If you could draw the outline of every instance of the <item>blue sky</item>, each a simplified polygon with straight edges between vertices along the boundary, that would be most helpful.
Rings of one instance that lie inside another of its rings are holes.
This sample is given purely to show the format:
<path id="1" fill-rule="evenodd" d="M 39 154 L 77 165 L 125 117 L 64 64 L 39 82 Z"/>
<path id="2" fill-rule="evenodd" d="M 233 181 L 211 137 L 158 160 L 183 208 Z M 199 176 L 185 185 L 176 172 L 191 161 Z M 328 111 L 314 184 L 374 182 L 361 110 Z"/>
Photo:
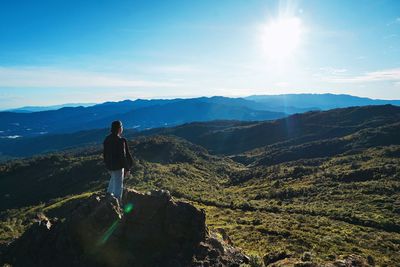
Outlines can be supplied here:
<path id="1" fill-rule="evenodd" d="M 29 105 L 47 105 L 74 102 L 100 102 L 114 100 L 145 98 L 166 98 L 220 95 L 237 97 L 258 94 L 310 93 L 340 93 L 384 99 L 400 99 L 400 1 L 394 0 L 353 1 L 343 0 L 273 1 L 259 0 L 191 1 L 10 1 L 0 1 L 0 109 Z"/>

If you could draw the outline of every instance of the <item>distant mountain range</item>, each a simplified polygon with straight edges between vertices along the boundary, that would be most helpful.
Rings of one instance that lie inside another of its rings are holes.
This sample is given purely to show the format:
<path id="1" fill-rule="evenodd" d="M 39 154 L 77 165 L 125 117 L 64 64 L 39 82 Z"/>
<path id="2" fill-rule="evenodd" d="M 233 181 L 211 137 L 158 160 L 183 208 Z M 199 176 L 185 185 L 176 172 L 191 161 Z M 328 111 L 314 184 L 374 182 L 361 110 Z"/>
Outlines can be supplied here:
<path id="1" fill-rule="evenodd" d="M 268 160 L 262 156 L 265 151 L 271 153 L 278 153 L 273 157 L 275 161 L 279 161 L 279 155 L 289 156 L 284 153 L 294 153 L 293 151 L 287 152 L 284 148 L 288 146 L 301 150 L 304 145 L 316 151 L 310 155 L 318 154 L 318 147 L 322 148 L 323 153 L 338 153 L 346 149 L 350 149 L 352 144 L 361 147 L 369 147 L 357 141 L 357 136 L 363 136 L 363 140 L 368 140 L 374 145 L 385 144 L 389 142 L 396 143 L 400 133 L 400 107 L 389 105 L 377 106 L 354 107 L 321 111 L 315 111 L 291 115 L 287 117 L 274 120 L 259 121 L 220 120 L 201 122 L 191 122 L 172 127 L 163 127 L 140 131 L 133 129 L 124 130 L 124 136 L 131 139 L 141 136 L 160 135 L 178 136 L 205 148 L 212 153 L 221 155 L 234 156 L 239 161 L 256 164 L 257 161 Z M 82 147 L 101 144 L 108 132 L 108 128 L 81 131 L 73 133 L 51 134 L 36 137 L 9 139 L 0 139 L 0 150 L 2 158 L 13 157 L 24 157 L 49 152 L 54 152 L 66 149 L 78 149 Z M 382 136 L 372 133 L 379 130 Z M 347 139 L 339 139 L 347 135 Z M 373 136 L 366 138 L 365 134 Z M 320 144 L 320 140 L 327 140 Z M 301 156 L 290 155 L 296 158 Z M 249 157 L 253 159 L 249 161 Z"/>
<path id="2" fill-rule="evenodd" d="M 171 127 L 193 122 L 204 122 L 216 120 L 236 120 L 241 125 L 246 124 L 246 121 L 259 121 L 279 119 L 295 113 L 300 113 L 315 110 L 326 110 L 339 107 L 389 104 L 400 105 L 400 100 L 377 100 L 346 95 L 320 94 L 290 94 L 288 95 L 267 95 L 251 96 L 244 98 L 231 98 L 218 96 L 212 97 L 204 97 L 185 99 L 161 99 L 145 100 L 139 99 L 134 101 L 128 100 L 117 102 L 108 102 L 86 107 L 63 107 L 59 109 L 35 112 L 0 112 L 0 158 L 4 159 L 10 156 L 26 156 L 68 148 L 78 147 L 85 144 L 98 144 L 106 133 L 111 121 L 116 120 L 122 120 L 127 134 L 133 134 L 140 131 L 163 127 Z M 231 148 L 240 144 L 236 143 Z"/>
<path id="3" fill-rule="evenodd" d="M 134 101 L 128 100 L 117 102 L 108 102 L 88 107 L 66 107 L 56 110 L 27 113 L 5 112 L 0 112 L 0 137 L 7 138 L 36 136 L 45 134 L 58 133 L 70 133 L 79 131 L 109 127 L 112 120 L 122 120 L 124 124 L 125 128 L 134 128 L 140 130 L 164 126 L 172 126 L 194 121 L 206 121 L 218 119 L 259 120 L 263 120 L 280 118 L 288 115 L 281 112 L 274 112 L 263 109 L 255 102 L 249 100 L 220 97 L 207 98 L 203 97 L 201 98 L 162 100 L 143 100 L 139 99 Z"/>
<path id="4" fill-rule="evenodd" d="M 387 104 L 400 105 L 400 100 L 377 100 L 346 95 L 320 94 L 289 94 L 287 95 L 261 95 L 242 98 L 231 98 L 219 96 L 184 99 L 171 99 L 167 100 L 161 99 L 145 100 L 139 99 L 134 101 L 128 100 L 117 102 L 107 102 L 91 106 L 63 107 L 58 109 L 34 112 L 26 112 L 47 107 L 32 107 L 15 109 L 19 112 L 0 112 L 0 143 L 7 143 L 13 141 L 10 139 L 19 139 L 28 137 L 43 136 L 50 134 L 60 134 L 108 128 L 111 121 L 116 120 L 122 120 L 126 129 L 134 129 L 139 131 L 161 127 L 170 127 L 186 123 L 217 120 L 231 120 L 250 121 L 271 120 L 281 118 L 291 114 L 305 112 L 313 110 L 325 110 L 353 106 L 378 105 Z M 55 108 L 55 106 L 46 108 Z"/>
<path id="5" fill-rule="evenodd" d="M 393 105 L 400 105 L 400 100 L 387 100 L 373 99 L 342 94 L 336 95 L 338 94 L 283 94 L 281 95 L 254 95 L 246 97 L 243 99 L 254 101 L 268 106 L 270 111 L 278 111 L 288 113 L 290 114 L 313 110 L 325 110 L 355 106 L 378 105 L 392 104 Z"/>
<path id="6" fill-rule="evenodd" d="M 96 104 L 97 103 L 69 103 L 65 104 L 58 105 L 44 106 L 25 106 L 23 107 L 10 109 L 4 110 L 2 111 L 11 112 L 26 113 L 43 111 L 52 110 L 56 110 L 65 107 L 73 107 L 84 106 L 82 107 L 92 106 Z"/>

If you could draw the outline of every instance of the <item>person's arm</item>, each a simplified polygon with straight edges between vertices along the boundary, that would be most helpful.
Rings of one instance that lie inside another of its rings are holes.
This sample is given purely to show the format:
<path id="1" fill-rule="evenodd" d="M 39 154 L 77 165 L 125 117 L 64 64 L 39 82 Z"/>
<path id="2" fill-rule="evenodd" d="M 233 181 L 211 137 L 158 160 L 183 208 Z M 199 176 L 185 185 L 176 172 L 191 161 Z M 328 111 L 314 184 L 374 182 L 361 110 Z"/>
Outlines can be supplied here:
<path id="1" fill-rule="evenodd" d="M 124 144 L 123 140 L 119 139 L 117 143 L 117 151 L 119 166 L 120 164 L 121 168 L 126 168 L 125 151 Z"/>
<path id="2" fill-rule="evenodd" d="M 121 143 L 123 152 L 122 154 L 123 156 L 122 163 L 124 170 L 124 177 L 126 177 L 130 175 L 130 169 L 132 166 L 133 161 L 132 160 L 127 143 L 126 139 L 125 138 L 121 138 Z"/>
<path id="3" fill-rule="evenodd" d="M 125 151 L 125 166 L 126 170 L 130 171 L 131 168 L 133 164 L 133 159 L 131 154 L 129 148 L 127 141 L 124 137 L 123 140 Z"/>

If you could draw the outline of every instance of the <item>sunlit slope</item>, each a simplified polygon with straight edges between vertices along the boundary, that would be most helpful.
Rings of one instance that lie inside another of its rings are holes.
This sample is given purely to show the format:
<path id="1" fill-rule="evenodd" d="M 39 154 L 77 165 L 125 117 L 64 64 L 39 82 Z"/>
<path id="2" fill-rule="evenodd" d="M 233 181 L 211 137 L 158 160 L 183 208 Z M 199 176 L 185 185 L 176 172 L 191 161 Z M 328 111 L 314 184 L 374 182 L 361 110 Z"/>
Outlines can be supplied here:
<path id="1" fill-rule="evenodd" d="M 261 256 L 274 251 L 284 251 L 299 257 L 305 251 L 311 251 L 319 262 L 330 260 L 338 255 L 357 254 L 374 259 L 378 264 L 392 266 L 400 260 L 397 252 L 400 248 L 400 152 L 398 116 L 398 109 L 391 106 L 382 106 L 374 110 L 366 107 L 296 115 L 301 123 L 305 138 L 295 138 L 277 142 L 238 154 L 214 155 L 199 144 L 204 135 L 220 137 L 223 132 L 245 134 L 250 128 L 268 124 L 268 122 L 251 123 L 225 122 L 221 129 L 215 121 L 205 130 L 206 124 L 189 124 L 170 129 L 190 137 L 190 132 L 197 144 L 172 136 L 159 135 L 135 138 L 129 142 L 135 161 L 133 175 L 125 180 L 126 186 L 145 191 L 152 189 L 168 189 L 176 197 L 188 200 L 205 209 L 210 227 L 225 229 L 236 245 Z M 74 198 L 84 197 L 94 191 L 105 190 L 109 177 L 102 163 L 101 150 L 94 147 L 85 151 L 62 153 L 11 162 L 1 165 L 0 180 L 1 214 L 0 240 L 4 244 L 21 234 L 38 212 L 42 211 L 50 216 L 64 217 L 73 206 Z M 243 142 L 251 136 L 236 141 Z M 339 131 L 340 135 L 328 136 Z M 312 135 L 311 126 L 316 130 Z M 254 129 L 250 133 L 258 134 Z M 268 134 L 261 135 L 268 139 Z"/>
<path id="2" fill-rule="evenodd" d="M 272 121 L 248 122 L 242 124 L 236 123 L 228 126 L 226 122 L 222 122 L 219 130 L 216 126 L 218 122 L 212 124 L 206 123 L 191 123 L 176 127 L 161 129 L 155 129 L 147 132 L 137 133 L 137 135 L 160 134 L 176 135 L 184 138 L 194 143 L 201 145 L 211 152 L 209 153 L 229 155 L 241 153 L 246 151 L 281 142 L 288 142 L 286 146 L 304 143 L 308 142 L 345 136 L 367 128 L 373 128 L 400 122 L 400 107 L 389 105 L 375 106 L 355 107 L 322 111 L 307 112 Z"/>

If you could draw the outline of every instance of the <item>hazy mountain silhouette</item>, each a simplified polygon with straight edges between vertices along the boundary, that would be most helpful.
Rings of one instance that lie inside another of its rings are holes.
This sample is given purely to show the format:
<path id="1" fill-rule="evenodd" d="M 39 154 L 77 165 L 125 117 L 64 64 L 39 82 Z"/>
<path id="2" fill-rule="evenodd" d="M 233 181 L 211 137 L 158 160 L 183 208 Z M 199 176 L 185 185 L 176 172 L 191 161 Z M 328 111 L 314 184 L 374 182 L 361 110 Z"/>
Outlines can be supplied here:
<path id="1" fill-rule="evenodd" d="M 119 102 L 108 102 L 88 107 L 66 107 L 56 110 L 28 113 L 0 112 L 0 125 L 1 123 L 0 135 L 4 138 L 18 136 L 35 136 L 50 133 L 67 133 L 76 132 L 80 130 L 86 130 L 109 127 L 109 122 L 118 119 L 123 120 L 126 128 L 133 128 L 142 129 L 153 128 L 168 125 L 176 125 L 187 122 L 196 121 L 205 121 L 219 119 L 262 120 L 279 118 L 287 115 L 280 112 L 273 112 L 265 110 L 257 110 L 249 108 L 250 104 L 245 105 L 237 103 L 236 99 L 224 98 L 219 99 L 197 98 L 192 99 L 154 100 L 137 100 L 133 101 L 127 100 Z M 241 100 L 247 103 L 251 101 Z"/>
<path id="2" fill-rule="evenodd" d="M 56 105 L 46 106 L 26 106 L 18 108 L 14 108 L 10 109 L 2 110 L 4 112 L 9 112 L 26 113 L 37 112 L 41 111 L 54 110 L 60 109 L 64 107 L 76 107 L 81 106 L 86 107 L 96 105 L 96 103 L 67 103 L 65 104 Z"/>
<path id="3" fill-rule="evenodd" d="M 203 97 L 187 99 L 164 99 L 145 100 L 139 99 L 134 101 L 128 100 L 117 102 L 107 102 L 87 107 L 65 107 L 55 110 L 50 110 L 38 112 L 21 113 L 15 112 L 0 112 L 0 137 L 9 139 L 55 133 L 67 133 L 108 127 L 109 122 L 116 119 L 124 120 L 126 128 L 144 129 L 178 125 L 186 122 L 218 120 L 263 120 L 281 118 L 287 114 L 300 113 L 312 110 L 324 110 L 343 107 L 387 104 L 400 105 L 400 100 L 375 100 L 347 95 L 317 94 L 250 96 L 245 98 L 211 97 Z"/>
<path id="4" fill-rule="evenodd" d="M 373 99 L 342 94 L 284 94 L 280 95 L 254 95 L 245 97 L 245 99 L 254 101 L 270 107 L 270 110 L 278 110 L 282 112 L 290 113 L 299 112 L 299 110 L 307 111 L 314 110 L 325 110 L 337 108 L 341 108 L 354 106 L 377 105 L 386 105 L 384 104 L 400 105 L 400 100 L 387 100 Z"/>
<path id="5" fill-rule="evenodd" d="M 286 118 L 269 121 L 226 121 L 192 122 L 173 127 L 157 128 L 143 131 L 127 130 L 124 135 L 130 138 L 142 135 L 172 135 L 184 138 L 207 149 L 212 153 L 229 155 L 242 153 L 254 149 L 270 145 L 283 144 L 283 146 L 300 144 L 328 139 L 338 138 L 355 133 L 364 129 L 372 129 L 397 123 L 400 119 L 400 107 L 388 105 L 374 106 L 356 107 L 323 111 L 316 111 L 292 115 Z M 17 157 L 22 156 L 29 156 L 34 154 L 55 151 L 68 148 L 77 148 L 81 146 L 100 144 L 108 130 L 108 128 L 76 132 L 69 134 L 56 134 L 37 137 L 8 140 L 0 139 L 0 150 L 3 156 Z M 164 118 L 168 119 L 168 113 L 165 111 Z M 168 105 L 164 106 L 164 111 L 168 110 Z"/>

